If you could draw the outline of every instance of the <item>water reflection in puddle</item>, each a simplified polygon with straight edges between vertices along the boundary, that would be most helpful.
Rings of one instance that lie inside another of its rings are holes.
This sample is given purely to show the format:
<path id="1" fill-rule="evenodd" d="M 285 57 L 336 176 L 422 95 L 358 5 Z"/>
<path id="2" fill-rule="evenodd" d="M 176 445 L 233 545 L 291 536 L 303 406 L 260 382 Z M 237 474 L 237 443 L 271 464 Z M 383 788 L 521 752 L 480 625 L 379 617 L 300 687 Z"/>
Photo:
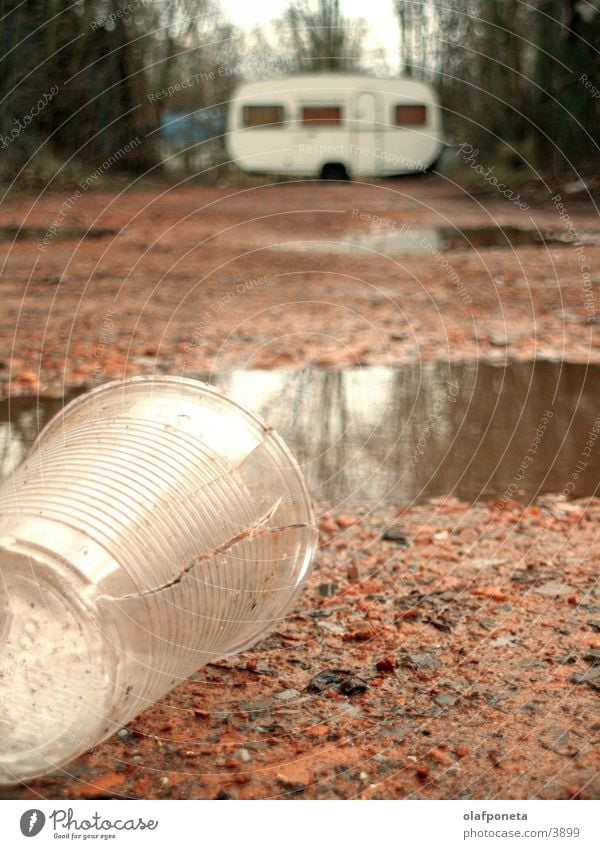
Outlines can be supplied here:
<path id="1" fill-rule="evenodd" d="M 276 249 L 305 253 L 327 253 L 342 254 L 355 253 L 366 250 L 384 254 L 422 254 L 447 251 L 496 247 L 509 248 L 558 244 L 572 244 L 566 233 L 550 231 L 543 232 L 511 226 L 501 228 L 496 226 L 472 228 L 434 227 L 426 228 L 414 228 L 390 220 L 388 226 L 380 225 L 363 230 L 353 228 L 339 238 L 327 240 L 323 239 L 299 240 L 279 245 Z M 600 244 L 600 233 L 580 234 L 583 244 Z"/>
<path id="2" fill-rule="evenodd" d="M 234 371 L 211 376 L 211 381 L 269 420 L 287 442 L 301 464 L 317 501 L 324 506 L 417 502 L 449 493 L 466 500 L 505 496 L 528 500 L 541 493 L 563 491 L 572 498 L 595 493 L 600 479 L 600 459 L 595 440 L 600 429 L 600 368 L 540 361 L 534 363 L 516 363 L 503 367 L 474 363 L 458 365 L 436 364 L 387 369 L 369 368 L 336 372 L 310 369 L 298 371 Z M 57 400 L 14 399 L 0 404 L 0 471 L 5 476 L 19 462 L 41 426 L 61 407 Z"/>

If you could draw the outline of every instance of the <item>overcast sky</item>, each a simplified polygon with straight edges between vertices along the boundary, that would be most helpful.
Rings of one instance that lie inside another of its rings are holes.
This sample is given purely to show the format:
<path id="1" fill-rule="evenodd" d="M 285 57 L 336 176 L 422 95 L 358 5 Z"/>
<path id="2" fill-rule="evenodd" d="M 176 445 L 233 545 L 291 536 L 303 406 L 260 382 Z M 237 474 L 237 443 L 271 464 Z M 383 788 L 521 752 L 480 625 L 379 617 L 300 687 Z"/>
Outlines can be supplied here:
<path id="1" fill-rule="evenodd" d="M 365 17 L 369 26 L 369 32 L 365 46 L 367 53 L 377 48 L 382 48 L 391 71 L 395 73 L 398 69 L 399 32 L 397 20 L 393 10 L 393 0 L 342 0 L 342 9 L 345 17 Z M 258 25 L 262 25 L 282 15 L 287 4 L 287 0 L 261 0 L 257 3 L 248 2 L 248 0 L 221 0 L 222 7 L 237 26 L 249 30 Z"/>

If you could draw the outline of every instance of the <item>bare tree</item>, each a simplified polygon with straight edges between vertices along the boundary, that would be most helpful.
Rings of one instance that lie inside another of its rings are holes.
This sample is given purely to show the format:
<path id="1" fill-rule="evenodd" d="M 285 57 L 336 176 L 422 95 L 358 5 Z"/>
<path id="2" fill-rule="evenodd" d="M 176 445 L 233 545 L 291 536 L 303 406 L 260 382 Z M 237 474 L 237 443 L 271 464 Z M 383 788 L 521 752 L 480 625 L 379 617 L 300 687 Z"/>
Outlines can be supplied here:
<path id="1" fill-rule="evenodd" d="M 358 70 L 362 54 L 362 46 L 366 30 L 365 21 L 346 19 L 341 12 L 339 0 L 291 0 L 285 11 L 282 21 L 282 45 L 293 59 L 293 71 L 354 71 Z"/>
<path id="2" fill-rule="evenodd" d="M 4 152 L 0 165 L 5 176 L 17 173 L 35 153 L 39 160 L 44 157 L 58 168 L 72 159 L 97 165 L 124 149 L 114 168 L 145 169 L 159 162 L 158 130 L 162 112 L 172 107 L 193 111 L 225 105 L 237 74 L 239 39 L 216 0 L 149 0 L 127 4 L 119 0 L 33 0 L 0 0 L 0 143 Z M 193 80 L 184 92 L 183 80 Z M 166 90 L 166 97 L 153 95 Z"/>
<path id="3" fill-rule="evenodd" d="M 541 161 L 556 168 L 561 168 L 565 160 L 571 165 L 594 166 L 600 152 L 600 98 L 600 2 L 579 3 L 574 0 L 538 0 L 533 32 L 536 48 L 533 65 L 533 74 L 536 87 L 532 97 L 534 116 L 538 129 L 536 140 L 536 152 Z"/>
<path id="4" fill-rule="evenodd" d="M 465 139 L 494 155 L 500 146 L 513 152 L 514 161 L 519 161 L 519 154 L 530 156 L 535 146 L 537 162 L 569 164 L 585 163 L 598 153 L 597 141 L 600 136 L 600 101 L 589 94 L 600 89 L 600 2 L 580 3 L 573 0 L 502 0 L 447 0 L 442 4 L 434 0 L 395 0 L 401 39 L 401 58 L 405 74 L 434 81 L 440 90 L 447 134 L 459 141 Z"/>
<path id="5" fill-rule="evenodd" d="M 233 89 L 240 78 L 240 33 L 226 18 L 217 0 L 173 0 L 139 8 L 138 25 L 144 33 L 144 63 L 148 70 L 149 99 L 152 103 L 156 122 L 167 126 L 166 154 L 176 154 L 169 162 L 176 163 L 187 172 L 210 169 L 215 177 L 214 167 L 224 160 L 224 140 L 225 114 Z"/>
<path id="6" fill-rule="evenodd" d="M 35 154 L 54 157 L 58 163 L 67 161 L 73 156 L 96 163 L 106 155 L 112 154 L 138 137 L 145 141 L 119 160 L 119 166 L 142 167 L 154 161 L 152 142 L 147 139 L 152 117 L 145 105 L 146 76 L 139 47 L 139 36 L 133 13 L 125 13 L 120 3 L 85 0 L 77 4 L 64 0 L 29 0 L 27 4 L 13 0 L 1 0 L 0 5 L 0 41 L 2 45 L 0 60 L 0 128 L 6 151 L 2 164 L 4 172 L 16 171 Z"/>

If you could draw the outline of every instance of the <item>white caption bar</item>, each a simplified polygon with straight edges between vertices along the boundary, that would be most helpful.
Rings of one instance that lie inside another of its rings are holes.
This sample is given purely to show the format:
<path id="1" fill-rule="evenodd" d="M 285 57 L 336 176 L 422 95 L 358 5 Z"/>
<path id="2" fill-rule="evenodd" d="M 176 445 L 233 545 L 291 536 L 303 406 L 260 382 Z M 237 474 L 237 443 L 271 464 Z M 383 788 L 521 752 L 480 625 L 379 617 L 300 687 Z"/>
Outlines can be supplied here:
<path id="1" fill-rule="evenodd" d="M 213 845 L 251 849 L 317 849 L 321 847 L 360 849 L 380 845 L 387 847 L 427 846 L 460 847 L 547 847 L 585 849 L 599 846 L 599 802 L 513 801 L 493 802 L 471 801 L 228 801 L 97 801 L 93 800 L 55 801 L 40 800 L 16 801 L 0 801 L 0 834 L 4 846 L 54 847 L 71 843 L 123 847 L 198 847 Z"/>

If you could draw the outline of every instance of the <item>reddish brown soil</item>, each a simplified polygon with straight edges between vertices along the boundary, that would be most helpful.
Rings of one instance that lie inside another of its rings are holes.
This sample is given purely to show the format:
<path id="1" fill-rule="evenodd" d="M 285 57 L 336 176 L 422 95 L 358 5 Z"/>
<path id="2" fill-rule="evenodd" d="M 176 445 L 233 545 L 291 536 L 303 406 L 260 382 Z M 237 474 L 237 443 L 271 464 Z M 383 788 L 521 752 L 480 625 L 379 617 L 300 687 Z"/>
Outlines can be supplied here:
<path id="1" fill-rule="evenodd" d="M 568 503 L 547 497 L 533 507 L 464 504 L 448 499 L 403 511 L 399 506 L 372 515 L 321 516 L 321 548 L 308 589 L 282 627 L 246 654 L 206 667 L 121 732 L 68 767 L 63 775 L 45 778 L 7 792 L 11 798 L 131 797 L 136 798 L 597 798 L 600 793 L 598 749 L 600 668 L 599 499 Z M 580 261 L 572 248 L 560 246 L 472 250 L 446 255 L 469 297 L 467 304 L 437 257 L 413 255 L 393 259 L 375 254 L 311 254 L 269 247 L 296 238 L 342 239 L 348 227 L 367 227 L 351 213 L 357 208 L 409 226 L 512 224 L 562 229 L 551 203 L 523 212 L 496 195 L 475 199 L 437 178 L 368 185 L 278 185 L 242 190 L 195 188 L 83 195 L 64 225 L 125 228 L 117 238 L 76 241 L 57 239 L 41 255 L 31 240 L 6 245 L 3 285 L 3 392 L 62 391 L 67 386 L 157 370 L 191 374 L 209 368 L 369 364 L 467 357 L 542 357 L 600 361 L 594 309 L 586 308 Z M 2 207 L 2 223 L 47 228 L 64 199 L 55 197 L 13 200 Z M 566 200 L 573 220 L 582 231 L 597 226 L 593 206 Z M 600 247 L 585 247 L 586 262 L 598 262 Z M 384 530 L 397 522 L 396 541 L 381 539 Z"/>
<path id="2" fill-rule="evenodd" d="M 598 749 L 600 669 L 600 596 L 597 581 L 600 499 L 567 503 L 546 497 L 535 507 L 484 505 L 470 507 L 453 499 L 361 518 L 325 515 L 321 520 L 321 549 L 308 590 L 282 628 L 244 655 L 207 666 L 118 734 L 69 766 L 64 776 L 40 779 L 9 793 L 10 797 L 257 798 L 596 798 L 600 793 Z M 382 531 L 397 522 L 402 541 L 381 540 Z"/>
<path id="3" fill-rule="evenodd" d="M 597 304 L 586 307 L 583 273 L 600 259 L 600 245 L 586 246 L 581 259 L 573 248 L 562 245 L 474 249 L 436 255 L 385 256 L 373 251 L 334 254 L 301 252 L 288 243 L 302 238 L 348 241 L 370 229 L 374 221 L 358 215 L 379 216 L 387 228 L 501 226 L 538 227 L 568 234 L 551 200 L 523 211 L 498 194 L 473 197 L 439 177 L 366 184 L 277 184 L 242 189 L 197 187 L 106 193 L 87 191 L 67 210 L 63 194 L 5 201 L 0 212 L 0 224 L 42 228 L 41 237 L 4 243 L 1 391 L 12 394 L 42 390 L 61 394 L 65 386 L 158 370 L 191 373 L 209 369 L 317 365 L 333 367 L 453 358 L 545 357 L 600 361 L 600 338 L 596 330 Z M 118 236 L 81 239 L 52 238 L 43 253 L 37 249 L 43 234 L 61 212 L 67 212 L 58 232 L 71 227 L 114 228 Z M 599 225 L 594 206 L 565 196 L 566 211 L 581 234 Z"/>

